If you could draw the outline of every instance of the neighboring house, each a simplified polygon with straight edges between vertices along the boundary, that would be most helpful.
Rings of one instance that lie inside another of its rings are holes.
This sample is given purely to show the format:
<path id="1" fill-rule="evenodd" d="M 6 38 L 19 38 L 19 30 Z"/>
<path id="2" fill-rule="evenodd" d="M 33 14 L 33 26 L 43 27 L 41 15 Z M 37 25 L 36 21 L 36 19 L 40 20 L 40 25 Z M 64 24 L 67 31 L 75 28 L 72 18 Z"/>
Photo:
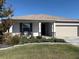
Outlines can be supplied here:
<path id="1" fill-rule="evenodd" d="M 52 36 L 60 38 L 74 37 L 78 37 L 79 35 L 79 20 L 69 19 L 67 19 L 63 17 L 59 17 L 53 16 L 45 15 L 39 14 L 41 15 L 37 15 L 23 16 L 14 17 L 12 18 L 15 22 L 15 24 L 10 27 L 10 33 L 13 33 L 13 35 L 19 34 L 23 34 L 37 36 L 41 35 L 44 36 Z"/>

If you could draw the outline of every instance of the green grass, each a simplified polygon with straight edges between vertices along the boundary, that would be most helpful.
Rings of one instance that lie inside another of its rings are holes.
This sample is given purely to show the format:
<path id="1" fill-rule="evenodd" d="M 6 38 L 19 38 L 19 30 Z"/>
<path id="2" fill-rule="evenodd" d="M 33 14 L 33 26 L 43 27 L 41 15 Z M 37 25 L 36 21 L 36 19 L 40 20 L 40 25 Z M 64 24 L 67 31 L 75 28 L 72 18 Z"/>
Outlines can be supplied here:
<path id="1" fill-rule="evenodd" d="M 49 45 L 45 44 L 47 45 L 42 44 L 40 45 L 35 44 L 37 45 L 27 45 L 14 48 L 0 51 L 0 59 L 79 59 L 79 48 L 71 45 L 62 44 L 64 45 L 60 44 Z"/>

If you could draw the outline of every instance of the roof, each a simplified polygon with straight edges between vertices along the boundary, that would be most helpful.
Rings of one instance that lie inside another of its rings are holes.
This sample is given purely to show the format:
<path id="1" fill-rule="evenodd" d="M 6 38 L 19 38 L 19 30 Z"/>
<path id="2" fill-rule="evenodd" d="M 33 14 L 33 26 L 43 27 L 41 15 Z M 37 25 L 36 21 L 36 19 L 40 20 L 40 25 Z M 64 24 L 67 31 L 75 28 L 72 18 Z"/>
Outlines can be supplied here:
<path id="1" fill-rule="evenodd" d="M 63 17 L 51 16 L 44 14 L 36 14 L 38 15 L 34 15 L 22 16 L 13 17 L 13 19 L 26 20 L 55 20 L 60 18 L 64 18 Z"/>
<path id="2" fill-rule="evenodd" d="M 73 19 L 67 18 L 56 16 L 51 16 L 44 14 L 38 14 L 34 15 L 22 16 L 12 17 L 12 19 L 17 20 L 50 20 L 54 21 L 52 20 L 59 21 L 74 21 L 72 22 L 77 21 L 79 22 L 79 20 L 77 19 Z"/>

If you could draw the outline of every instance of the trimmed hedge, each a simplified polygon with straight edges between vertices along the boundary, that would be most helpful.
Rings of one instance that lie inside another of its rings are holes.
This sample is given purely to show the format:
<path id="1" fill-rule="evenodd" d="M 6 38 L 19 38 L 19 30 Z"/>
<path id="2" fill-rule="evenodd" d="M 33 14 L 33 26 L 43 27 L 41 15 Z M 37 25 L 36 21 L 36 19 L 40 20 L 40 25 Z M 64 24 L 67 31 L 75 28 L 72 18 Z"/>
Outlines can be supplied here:
<path id="1" fill-rule="evenodd" d="M 55 42 L 61 42 L 65 43 L 67 42 L 63 39 L 59 39 L 55 38 L 54 41 Z"/>
<path id="2" fill-rule="evenodd" d="M 25 36 L 23 37 L 21 37 L 20 42 L 21 44 L 28 43 L 35 43 L 48 42 L 61 42 L 65 43 L 65 40 L 63 39 L 51 38 L 47 39 L 41 36 L 37 36 L 37 37 L 32 36 L 28 38 Z"/>
<path id="3" fill-rule="evenodd" d="M 4 43 L 10 45 L 14 45 L 27 43 L 35 43 L 48 42 L 61 42 L 65 43 L 65 40 L 64 39 L 52 38 L 47 39 L 47 38 L 40 36 L 35 37 L 33 36 L 29 37 L 25 36 L 19 36 L 17 35 L 13 36 L 10 34 L 5 34 L 4 37 Z"/>

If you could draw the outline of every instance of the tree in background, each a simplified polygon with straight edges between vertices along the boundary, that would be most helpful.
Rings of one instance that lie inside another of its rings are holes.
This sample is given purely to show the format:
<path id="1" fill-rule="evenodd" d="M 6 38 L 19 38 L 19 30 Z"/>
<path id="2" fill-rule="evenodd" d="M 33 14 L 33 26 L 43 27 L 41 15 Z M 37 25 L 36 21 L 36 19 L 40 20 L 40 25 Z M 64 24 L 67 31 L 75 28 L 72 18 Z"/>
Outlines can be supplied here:
<path id="1" fill-rule="evenodd" d="M 7 0 L 0 0 L 0 39 L 3 39 L 2 38 L 3 34 L 3 33 L 7 31 L 7 29 L 9 33 L 9 30 L 10 26 L 14 23 L 11 19 L 12 15 L 13 17 L 13 12 L 12 8 L 7 6 L 6 1 Z M 0 43 L 1 41 L 3 40 L 0 40 Z"/>

